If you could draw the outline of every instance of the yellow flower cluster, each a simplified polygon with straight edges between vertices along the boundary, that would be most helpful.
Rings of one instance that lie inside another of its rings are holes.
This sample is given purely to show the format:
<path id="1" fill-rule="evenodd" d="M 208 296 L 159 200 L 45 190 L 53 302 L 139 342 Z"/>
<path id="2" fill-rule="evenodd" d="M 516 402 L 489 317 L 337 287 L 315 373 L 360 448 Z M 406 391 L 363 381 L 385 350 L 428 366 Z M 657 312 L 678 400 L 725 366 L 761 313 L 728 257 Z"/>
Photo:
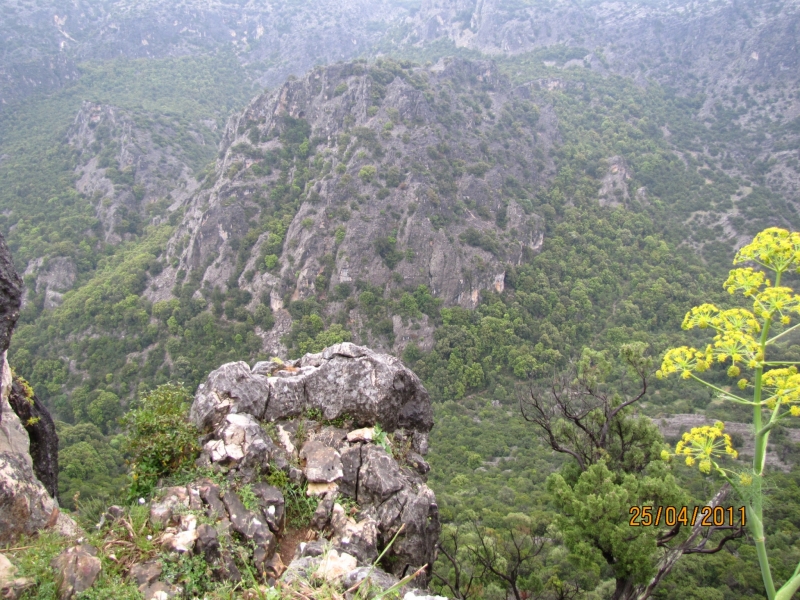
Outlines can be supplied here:
<path id="1" fill-rule="evenodd" d="M 793 289 L 786 287 L 772 287 L 766 289 L 757 295 L 754 302 L 754 310 L 761 318 L 765 319 L 773 317 L 777 314 L 780 315 L 780 320 L 782 324 L 787 325 L 791 322 L 788 313 L 792 312 L 796 313 L 800 313 L 800 296 L 792 294 Z"/>
<path id="2" fill-rule="evenodd" d="M 731 295 L 738 291 L 742 292 L 745 297 L 753 296 L 766 281 L 766 287 L 770 287 L 770 282 L 763 272 L 753 270 L 751 267 L 731 270 L 727 279 L 723 286 Z"/>
<path id="3" fill-rule="evenodd" d="M 664 357 L 661 368 L 656 374 L 657 378 L 661 379 L 673 373 L 680 372 L 683 379 L 688 379 L 693 371 L 702 372 L 708 369 L 713 361 L 712 347 L 708 346 L 705 352 L 685 346 L 669 350 Z"/>
<path id="4" fill-rule="evenodd" d="M 769 228 L 758 234 L 751 243 L 739 250 L 734 260 L 734 264 L 750 261 L 753 261 L 781 273 L 791 268 L 797 268 L 800 264 L 800 233 L 778 228 Z"/>
<path id="5" fill-rule="evenodd" d="M 754 314 L 748 310 L 737 308 L 725 310 L 721 310 L 712 304 L 704 304 L 690 310 L 686 315 L 682 324 L 682 328 L 687 330 L 696 327 L 703 329 L 710 327 L 716 330 L 718 334 L 715 340 L 727 334 L 740 333 L 752 336 L 761 330 L 761 326 Z"/>
<path id="6" fill-rule="evenodd" d="M 697 427 L 683 434 L 682 439 L 676 444 L 675 455 L 684 456 L 686 465 L 691 466 L 698 464 L 700 471 L 707 474 L 711 472 L 712 466 L 718 468 L 713 458 L 724 455 L 728 455 L 735 459 L 739 453 L 733 448 L 730 435 L 724 433 L 724 423 L 717 422 L 712 426 Z"/>
<path id="7" fill-rule="evenodd" d="M 764 373 L 762 381 L 764 389 L 769 391 L 772 395 L 764 401 L 767 407 L 773 410 L 778 403 L 783 405 L 796 403 L 800 402 L 800 375 L 795 365 L 787 368 L 774 369 Z M 800 416 L 800 406 L 795 405 L 790 408 L 791 415 L 795 416 Z"/>

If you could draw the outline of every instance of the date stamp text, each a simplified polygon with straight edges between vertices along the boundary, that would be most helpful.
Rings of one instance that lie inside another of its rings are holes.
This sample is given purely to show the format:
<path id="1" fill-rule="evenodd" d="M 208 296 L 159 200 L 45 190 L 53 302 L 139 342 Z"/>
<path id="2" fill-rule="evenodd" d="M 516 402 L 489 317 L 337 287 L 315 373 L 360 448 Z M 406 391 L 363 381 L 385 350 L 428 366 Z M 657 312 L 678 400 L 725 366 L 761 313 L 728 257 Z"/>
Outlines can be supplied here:
<path id="1" fill-rule="evenodd" d="M 699 506 L 691 507 L 661 506 L 657 507 L 647 506 L 631 506 L 629 512 L 631 516 L 629 524 L 633 526 L 657 526 L 664 525 L 670 527 L 680 524 L 686 526 L 693 526 L 699 522 L 700 526 L 716 527 L 746 525 L 746 511 L 744 506 L 738 508 L 730 507 L 719 507 Z"/>

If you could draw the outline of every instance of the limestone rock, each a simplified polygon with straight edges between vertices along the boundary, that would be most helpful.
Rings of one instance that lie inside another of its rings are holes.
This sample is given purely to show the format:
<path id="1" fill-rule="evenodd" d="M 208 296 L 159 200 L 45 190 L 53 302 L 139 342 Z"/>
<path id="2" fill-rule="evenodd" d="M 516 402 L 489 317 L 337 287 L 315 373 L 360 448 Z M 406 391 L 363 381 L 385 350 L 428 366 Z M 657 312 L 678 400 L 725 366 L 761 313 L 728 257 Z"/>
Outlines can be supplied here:
<path id="1" fill-rule="evenodd" d="M 372 517 L 367 517 L 358 522 L 346 515 L 342 506 L 337 503 L 333 508 L 331 519 L 331 527 L 334 533 L 332 540 L 334 547 L 355 556 L 361 564 L 371 564 L 377 559 L 378 555 L 377 539 L 378 535 L 377 523 Z"/>
<path id="2" fill-rule="evenodd" d="M 357 559 L 353 556 L 344 552 L 340 553 L 332 548 L 322 559 L 314 575 L 316 578 L 323 579 L 329 582 L 335 582 L 340 580 L 348 573 L 357 567 Z"/>
<path id="3" fill-rule="evenodd" d="M 393 431 L 399 427 L 427 433 L 433 426 L 432 408 L 427 392 L 416 375 L 395 358 L 351 343 L 340 343 L 325 349 L 321 354 L 322 363 L 305 377 L 305 385 L 308 407 L 320 410 L 325 418 L 331 420 L 347 415 L 357 423 L 368 425 L 378 423 L 387 431 Z M 312 359 L 304 356 L 299 362 Z"/>
<path id="4" fill-rule="evenodd" d="M 321 498 L 312 521 L 315 529 L 331 535 L 330 550 L 351 557 L 355 562 L 347 572 L 371 564 L 401 527 L 406 528 L 387 554 L 387 564 L 393 565 L 397 576 L 435 561 L 440 525 L 436 500 L 423 478 L 430 468 L 423 458 L 433 420 L 429 396 L 417 377 L 395 358 L 345 342 L 275 368 L 275 363 L 260 363 L 250 372 L 242 362 L 224 365 L 212 373 L 198 392 L 191 412 L 196 423 L 210 432 L 204 437 L 206 464 L 225 463 L 234 475 L 253 482 L 245 465 L 261 463 L 263 473 L 273 455 L 300 461 L 301 469 L 286 463 L 285 468 L 290 480 L 299 484 L 307 482 L 307 495 Z M 253 544 L 252 560 L 258 572 L 266 573 L 285 519 L 285 502 L 279 490 L 264 483 L 252 483 L 250 488 L 258 501 L 258 509 L 248 510 L 232 490 L 220 497 L 220 488 L 208 481 L 197 483 L 198 493 L 208 508 L 208 516 L 230 515 L 231 528 Z M 307 544 L 308 553 L 301 550 L 281 577 L 284 582 L 319 571 L 320 556 L 307 555 L 317 545 Z M 409 448 L 405 467 L 374 441 L 377 424 L 392 434 L 393 443 Z M 349 517 L 335 501 L 340 493 L 359 502 L 358 520 Z M 361 428 L 348 430 L 316 422 L 308 416 L 315 413 L 325 420 L 339 419 Z M 203 528 L 204 538 L 196 551 L 215 554 L 216 544 L 211 533 Z M 273 421 L 275 444 L 261 426 L 264 421 Z M 414 584 L 427 585 L 429 574 L 426 570 Z"/>
<path id="5" fill-rule="evenodd" d="M 326 348 L 321 354 L 307 355 L 300 359 L 298 370 L 289 372 L 279 371 L 280 376 L 269 377 L 251 371 L 244 362 L 229 363 L 212 372 L 197 392 L 191 411 L 191 419 L 204 432 L 218 428 L 228 414 L 246 413 L 258 420 L 274 421 L 297 416 L 310 409 L 317 409 L 328 421 L 347 416 L 359 424 L 370 425 L 378 423 L 387 431 L 403 428 L 416 432 L 415 443 L 419 452 L 427 440 L 427 434 L 433 426 L 432 409 L 428 395 L 417 376 L 395 358 L 349 343 L 342 343 Z"/>
<path id="6" fill-rule="evenodd" d="M 352 431 L 347 434 L 347 440 L 352 443 L 359 442 L 368 442 L 373 440 L 375 431 L 373 427 L 367 427 L 365 428 L 357 429 Z"/>
<path id="7" fill-rule="evenodd" d="M 0 544 L 7 544 L 21 535 L 30 535 L 41 529 L 55 525 L 59 516 L 58 504 L 47 492 L 43 485 L 35 476 L 30 462 L 25 460 L 23 455 L 3 451 L 0 455 Z"/>
<path id="8" fill-rule="evenodd" d="M 187 554 L 193 551 L 198 534 L 196 529 L 190 529 L 185 531 L 181 531 L 176 533 L 168 532 L 164 533 L 162 539 L 162 546 L 168 551 L 180 554 Z"/>
<path id="9" fill-rule="evenodd" d="M 300 457 L 306 460 L 305 474 L 308 481 L 314 483 L 330 483 L 341 479 L 343 474 L 341 457 L 338 451 L 315 440 L 311 440 L 304 445 L 300 453 Z"/>
<path id="10" fill-rule="evenodd" d="M 13 329 L 19 317 L 22 293 L 22 279 L 16 270 L 4 237 L 0 233 L 0 353 L 4 353 L 8 349 Z"/>
<path id="11" fill-rule="evenodd" d="M 171 522 L 175 510 L 180 506 L 188 508 L 190 503 L 190 494 L 185 486 L 177 486 L 164 489 L 162 500 L 151 503 L 150 514 L 150 520 L 152 524 L 166 525 Z"/>
<path id="12" fill-rule="evenodd" d="M 357 501 L 361 504 L 374 503 L 379 504 L 404 487 L 403 474 L 394 460 L 384 449 L 371 445 L 365 447 L 362 451 L 362 460 L 359 472 L 359 484 Z"/>
<path id="13" fill-rule="evenodd" d="M 162 581 L 158 581 L 144 587 L 139 591 L 143 593 L 144 600 L 167 600 L 171 598 L 176 598 L 182 596 L 183 590 L 180 586 L 176 586 Z"/>
<path id="14" fill-rule="evenodd" d="M 290 585 L 299 580 L 309 580 L 314 572 L 316 572 L 322 560 L 321 556 L 307 556 L 296 559 L 289 564 L 280 579 L 284 584 Z"/>
<path id="15" fill-rule="evenodd" d="M 226 363 L 211 373 L 204 384 L 199 387 L 191 408 L 190 418 L 201 431 L 207 432 L 216 428 L 229 413 L 246 413 L 258 419 L 262 418 L 269 399 L 270 387 L 265 376 L 251 373 L 249 366 L 245 362 Z"/>
<path id="16" fill-rule="evenodd" d="M 209 440 L 204 446 L 204 451 L 212 463 L 242 463 L 244 467 L 261 467 L 265 470 L 269 469 L 270 459 L 277 449 L 273 442 L 263 431 L 254 417 L 245 413 L 233 413 L 227 415 L 217 428 L 214 435 L 215 439 Z"/>
<path id="17" fill-rule="evenodd" d="M 148 561 L 150 562 L 136 564 L 132 566 L 129 573 L 129 577 L 134 580 L 141 590 L 142 587 L 152 584 L 160 578 L 162 571 L 161 565 L 156 561 Z"/>
<path id="18" fill-rule="evenodd" d="M 56 570 L 56 581 L 60 600 L 69 600 L 78 594 L 89 589 L 94 583 L 101 571 L 101 560 L 96 556 L 97 550 L 87 544 L 83 544 L 69 548 L 51 560 L 51 567 Z"/>
<path id="19" fill-rule="evenodd" d="M 370 566 L 363 566 L 355 569 L 347 574 L 343 579 L 343 584 L 347 590 L 349 589 L 369 576 L 369 583 L 384 590 L 388 589 L 400 582 L 397 578 L 379 569 L 374 569 Z"/>
<path id="20" fill-rule="evenodd" d="M 261 482 L 252 485 L 252 489 L 253 493 L 256 497 L 265 519 L 271 531 L 277 535 L 282 534 L 285 526 L 285 499 L 282 492 L 277 488 L 265 483 Z"/>
<path id="21" fill-rule="evenodd" d="M 0 554 L 0 598 L 11 600 L 16 600 L 22 596 L 26 591 L 33 587 L 35 582 L 31 579 L 27 578 L 16 578 L 17 569 L 8 559 L 5 555 Z"/>
<path id="22" fill-rule="evenodd" d="M 277 544 L 277 540 L 263 518 L 251 511 L 247 510 L 234 492 L 228 490 L 223 497 L 223 501 L 228 511 L 233 528 L 237 532 L 255 544 L 254 557 L 254 562 L 263 566 L 273 554 Z"/>
<path id="23" fill-rule="evenodd" d="M 36 476 L 51 496 L 57 499 L 58 495 L 58 438 L 54 422 L 48 410 L 35 394 L 17 378 L 15 377 L 7 400 L 25 428 L 30 441 L 30 453 L 33 463 L 34 472 Z"/>
<path id="24" fill-rule="evenodd" d="M 267 578 L 270 578 L 275 580 L 279 579 L 286 569 L 286 567 L 283 563 L 279 554 L 275 553 L 265 566 L 264 572 Z"/>
<path id="25" fill-rule="evenodd" d="M 201 499 L 208 505 L 207 514 L 210 518 L 214 518 L 218 519 L 227 518 L 227 511 L 224 504 L 221 499 L 219 486 L 209 481 L 201 481 L 198 485 L 198 489 Z"/>

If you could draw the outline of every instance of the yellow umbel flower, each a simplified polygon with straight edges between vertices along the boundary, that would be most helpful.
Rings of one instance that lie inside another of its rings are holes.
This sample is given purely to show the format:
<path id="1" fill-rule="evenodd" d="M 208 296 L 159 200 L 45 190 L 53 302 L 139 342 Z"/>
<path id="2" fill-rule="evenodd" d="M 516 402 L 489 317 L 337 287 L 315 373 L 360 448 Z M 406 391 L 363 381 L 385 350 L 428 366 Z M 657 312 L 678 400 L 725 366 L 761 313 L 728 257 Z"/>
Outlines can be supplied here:
<path id="1" fill-rule="evenodd" d="M 714 349 L 713 353 L 718 362 L 722 363 L 726 361 L 730 358 L 733 364 L 740 362 L 747 362 L 749 365 L 753 360 L 758 361 L 761 353 L 759 343 L 751 336 L 745 333 L 734 331 L 730 331 L 715 337 Z"/>
<path id="2" fill-rule="evenodd" d="M 769 228 L 758 234 L 751 243 L 739 250 L 733 262 L 737 264 L 749 261 L 753 261 L 778 272 L 783 272 L 791 268 L 797 268 L 800 263 L 800 233 L 792 232 L 779 228 Z"/>
<path id="3" fill-rule="evenodd" d="M 738 458 L 738 452 L 733 448 L 730 435 L 724 433 L 724 423 L 718 421 L 712 426 L 697 427 L 684 434 L 676 446 L 675 454 L 685 456 L 685 463 L 689 466 L 694 466 L 698 461 L 701 472 L 708 474 L 713 468 L 720 469 L 713 459 L 723 455 L 728 455 L 734 458 Z"/>
<path id="4" fill-rule="evenodd" d="M 789 321 L 788 313 L 800 313 L 800 296 L 794 295 L 791 288 L 785 287 L 774 287 L 766 289 L 755 297 L 754 306 L 754 312 L 764 319 L 770 318 L 777 314 L 781 316 L 781 321 L 786 325 Z"/>
<path id="5" fill-rule="evenodd" d="M 764 373 L 762 381 L 763 387 L 766 391 L 771 392 L 772 396 L 768 398 L 764 401 L 768 407 L 773 408 L 779 403 L 783 405 L 790 404 L 800 403 L 800 376 L 796 366 L 792 366 L 785 368 L 773 369 Z"/>
<path id="6" fill-rule="evenodd" d="M 770 283 L 763 272 L 753 270 L 751 267 L 731 270 L 727 279 L 723 286 L 731 295 L 740 290 L 745 297 L 753 296 L 765 282 L 768 287 Z"/>
<path id="7" fill-rule="evenodd" d="M 761 331 L 761 327 L 754 314 L 746 309 L 735 308 L 720 312 L 714 323 L 717 329 L 726 332 L 731 332 L 736 331 L 750 335 L 757 333 Z"/>
<path id="8" fill-rule="evenodd" d="M 694 348 L 684 346 L 669 350 L 664 357 L 661 368 L 656 374 L 659 379 L 667 376 L 673 373 L 679 372 L 684 379 L 688 379 L 693 371 L 702 372 L 708 369 L 713 361 L 712 349 L 709 345 L 705 351 L 701 351 Z"/>
<path id="9" fill-rule="evenodd" d="M 686 314 L 682 324 L 682 328 L 687 330 L 696 327 L 704 329 L 710 326 L 714 326 L 720 311 L 717 307 L 712 304 L 707 303 L 700 306 L 694 307 Z"/>

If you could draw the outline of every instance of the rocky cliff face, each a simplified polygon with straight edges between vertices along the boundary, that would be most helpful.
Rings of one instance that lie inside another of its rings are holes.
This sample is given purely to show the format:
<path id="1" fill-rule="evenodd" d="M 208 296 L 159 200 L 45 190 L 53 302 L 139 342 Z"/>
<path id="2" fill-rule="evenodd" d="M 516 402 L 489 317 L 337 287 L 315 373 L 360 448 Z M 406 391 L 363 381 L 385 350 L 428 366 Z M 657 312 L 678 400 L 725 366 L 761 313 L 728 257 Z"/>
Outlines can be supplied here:
<path id="1" fill-rule="evenodd" d="M 19 381 L 14 381 L 6 357 L 12 331 L 19 315 L 22 292 L 22 281 L 15 269 L 4 239 L 0 234 L 0 544 L 6 544 L 22 534 L 32 534 L 42 528 L 55 526 L 59 520 L 59 511 L 55 496 L 57 492 L 58 462 L 57 457 L 58 441 L 52 419 L 44 406 L 36 400 L 29 388 L 23 388 Z M 61 526 L 65 528 L 69 526 L 68 520 L 62 517 Z"/>
<path id="2" fill-rule="evenodd" d="M 800 201 L 800 173 L 796 152 L 800 138 L 800 98 L 789 91 L 797 88 L 800 71 L 800 9 L 796 3 L 727 1 L 714 3 L 676 2 L 507 3 L 502 0 L 431 0 L 403 26 L 403 34 L 395 34 L 398 45 L 422 46 L 444 38 L 458 47 L 479 51 L 488 55 L 520 56 L 528 53 L 545 64 L 566 69 L 586 69 L 630 77 L 643 87 L 655 81 L 699 104 L 693 117 L 706 128 L 723 132 L 710 156 L 729 173 L 752 178 L 795 202 Z M 696 137 L 690 151 L 709 152 L 704 132 Z M 675 147 L 678 152 L 686 152 L 686 147 Z"/>
<path id="3" fill-rule="evenodd" d="M 76 190 L 90 200 L 101 223 L 105 242 L 114 243 L 142 232 L 143 225 L 154 219 L 157 223 L 171 207 L 182 202 L 199 187 L 186 158 L 176 139 L 179 135 L 192 137 L 197 145 L 214 147 L 215 140 L 208 128 L 200 125 L 193 130 L 177 132 L 177 125 L 160 119 L 146 129 L 139 126 L 134 118 L 125 111 L 111 106 L 85 102 L 67 133 L 68 144 L 78 153 Z"/>
<path id="4" fill-rule="evenodd" d="M 194 279 L 201 288 L 246 291 L 254 304 L 265 299 L 278 312 L 289 301 L 318 297 L 329 300 L 331 314 L 345 308 L 344 297 L 361 282 L 387 290 L 426 286 L 448 305 L 476 306 L 480 289 L 503 290 L 505 263 L 516 264 L 540 247 L 543 237 L 543 220 L 531 211 L 531 199 L 553 173 L 549 152 L 557 136 L 555 119 L 549 106 L 537 102 L 535 87 L 512 87 L 491 64 L 451 60 L 426 69 L 388 63 L 372 66 L 359 63 L 315 69 L 302 79 L 291 80 L 275 92 L 261 95 L 227 125 L 216 171 L 184 206 L 184 217 L 168 246 L 169 267 L 157 277 L 147 294 L 154 300 L 169 298 L 177 273 Z M 351 310 L 350 319 L 359 320 L 358 310 Z"/>

